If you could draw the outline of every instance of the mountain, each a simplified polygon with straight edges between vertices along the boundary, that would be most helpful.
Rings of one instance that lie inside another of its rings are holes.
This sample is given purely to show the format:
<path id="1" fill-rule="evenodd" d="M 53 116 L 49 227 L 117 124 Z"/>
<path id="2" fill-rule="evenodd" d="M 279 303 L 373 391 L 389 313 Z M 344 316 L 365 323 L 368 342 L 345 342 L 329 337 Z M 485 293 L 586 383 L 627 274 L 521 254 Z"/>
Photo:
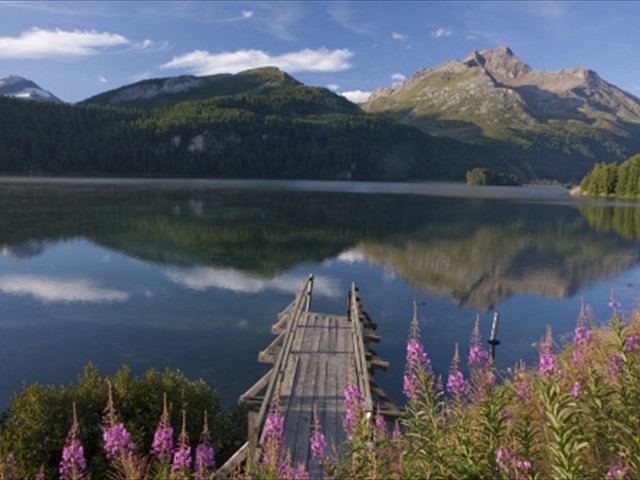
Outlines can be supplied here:
<path id="1" fill-rule="evenodd" d="M 154 108 L 173 105 L 186 101 L 200 101 L 220 97 L 262 97 L 283 94 L 308 97 L 314 103 L 319 113 L 330 111 L 334 113 L 359 113 L 360 109 L 345 98 L 326 89 L 306 86 L 286 73 L 272 67 L 266 67 L 246 71 L 235 74 L 222 74 L 199 77 L 187 75 L 183 76 L 146 80 L 103 93 L 85 100 L 84 104 L 120 106 L 130 108 Z"/>
<path id="2" fill-rule="evenodd" d="M 61 100 L 51 93 L 43 89 L 33 82 L 20 76 L 9 75 L 0 78 L 0 95 L 24 99 L 62 103 Z"/>
<path id="3" fill-rule="evenodd" d="M 489 152 L 482 147 L 428 135 L 418 129 L 378 115 L 368 114 L 344 98 L 324 88 L 306 86 L 277 68 L 264 68 L 231 75 L 216 75 L 208 77 L 179 77 L 144 81 L 101 94 L 77 105 L 25 102 L 0 96 L 0 172 L 102 175 L 147 175 L 234 178 L 352 179 L 367 180 L 462 179 L 474 162 L 490 163 Z"/>
<path id="4" fill-rule="evenodd" d="M 599 161 L 621 160 L 640 150 L 640 100 L 603 80 L 596 72 L 582 68 L 573 68 L 550 72 L 535 70 L 523 62 L 506 46 L 492 50 L 474 51 L 461 61 L 449 61 L 435 67 L 422 69 L 405 82 L 385 89 L 377 89 L 363 106 L 366 111 L 379 113 L 419 128 L 428 133 L 491 146 L 501 154 L 504 165 L 516 173 L 529 177 L 565 179 L 579 179 Z"/>

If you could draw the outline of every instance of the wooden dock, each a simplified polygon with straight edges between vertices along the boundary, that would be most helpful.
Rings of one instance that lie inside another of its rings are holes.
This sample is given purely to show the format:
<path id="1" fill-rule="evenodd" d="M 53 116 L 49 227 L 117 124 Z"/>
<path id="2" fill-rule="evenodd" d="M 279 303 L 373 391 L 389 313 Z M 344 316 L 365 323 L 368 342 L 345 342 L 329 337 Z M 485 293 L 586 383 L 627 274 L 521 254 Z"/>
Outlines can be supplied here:
<path id="1" fill-rule="evenodd" d="M 314 407 L 329 449 L 333 447 L 339 452 L 344 439 L 343 421 L 346 414 L 344 394 L 348 381 L 357 386 L 363 395 L 363 408 L 368 415 L 372 414 L 375 407 L 385 418 L 396 418 L 403 415 L 373 379 L 373 370 L 388 368 L 388 363 L 380 358 L 371 346 L 381 338 L 373 332 L 376 327 L 362 307 L 355 283 L 347 295 L 347 311 L 345 316 L 311 312 L 313 276 L 310 275 L 293 301 L 278 316 L 278 321 L 271 327 L 276 339 L 257 356 L 260 362 L 273 363 L 273 368 L 238 400 L 253 407 L 249 417 L 248 441 L 217 473 L 221 476 L 229 475 L 243 462 L 251 463 L 259 460 L 261 438 L 266 417 L 276 398 L 284 418 L 284 435 L 294 466 L 304 464 L 313 479 L 321 476 L 316 462 L 311 460 L 310 447 Z"/>

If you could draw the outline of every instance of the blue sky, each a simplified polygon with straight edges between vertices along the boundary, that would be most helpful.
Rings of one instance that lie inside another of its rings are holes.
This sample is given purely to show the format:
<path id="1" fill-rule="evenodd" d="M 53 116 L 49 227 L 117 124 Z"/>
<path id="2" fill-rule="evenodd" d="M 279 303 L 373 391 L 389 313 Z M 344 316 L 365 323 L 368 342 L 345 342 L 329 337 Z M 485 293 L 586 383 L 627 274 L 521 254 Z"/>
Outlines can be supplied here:
<path id="1" fill-rule="evenodd" d="M 356 1 L 352 2 L 155 2 L 151 1 L 131 2 L 43 2 L 0 2 L 0 76 L 11 74 L 27 77 L 67 102 L 74 102 L 142 79 L 192 74 L 199 75 L 238 71 L 265 65 L 275 65 L 308 85 L 323 86 L 357 100 L 378 87 L 386 87 L 409 77 L 421 69 L 454 59 L 463 60 L 471 51 L 508 45 L 520 59 L 536 69 L 548 71 L 582 66 L 596 71 L 607 81 L 640 97 L 640 2 L 481 2 Z"/>

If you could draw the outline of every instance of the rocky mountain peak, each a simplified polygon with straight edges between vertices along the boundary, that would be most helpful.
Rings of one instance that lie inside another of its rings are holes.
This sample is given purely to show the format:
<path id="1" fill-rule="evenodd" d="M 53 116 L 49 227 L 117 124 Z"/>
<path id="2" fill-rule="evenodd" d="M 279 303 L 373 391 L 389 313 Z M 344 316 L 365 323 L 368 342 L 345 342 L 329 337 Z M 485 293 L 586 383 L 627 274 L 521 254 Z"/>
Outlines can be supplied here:
<path id="1" fill-rule="evenodd" d="M 470 67 L 481 67 L 498 80 L 498 81 L 514 79 L 528 75 L 533 71 L 531 67 L 519 59 L 508 46 L 504 46 L 491 50 L 478 50 L 473 52 L 463 60 L 464 64 Z"/>

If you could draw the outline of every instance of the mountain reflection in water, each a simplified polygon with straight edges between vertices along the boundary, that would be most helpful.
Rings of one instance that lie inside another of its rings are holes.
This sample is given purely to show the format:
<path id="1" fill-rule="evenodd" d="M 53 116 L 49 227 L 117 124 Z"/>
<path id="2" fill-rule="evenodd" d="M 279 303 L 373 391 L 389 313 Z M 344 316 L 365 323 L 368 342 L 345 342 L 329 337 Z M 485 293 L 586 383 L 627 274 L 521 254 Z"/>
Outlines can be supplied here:
<path id="1" fill-rule="evenodd" d="M 252 317 L 284 308 L 305 274 L 321 271 L 316 287 L 320 301 L 344 308 L 344 291 L 351 281 L 368 284 L 363 303 L 381 310 L 380 317 L 399 316 L 384 309 L 407 297 L 445 298 L 468 317 L 497 308 L 515 296 L 532 295 L 550 299 L 571 299 L 604 279 L 615 279 L 640 261 L 640 210 L 634 205 L 604 205 L 572 199 L 561 189 L 481 189 L 460 185 L 428 184 L 366 184 L 325 182 L 87 181 L 75 180 L 68 183 L 0 181 L 0 298 L 15 298 L 13 310 L 5 311 L 4 318 L 26 323 L 44 311 L 28 300 L 46 305 L 46 315 L 58 314 L 52 304 L 58 301 L 67 305 L 59 314 L 65 318 L 88 314 L 96 321 L 109 318 L 104 310 L 75 310 L 73 305 L 109 303 L 131 317 L 129 328 L 157 328 L 161 325 L 207 331 L 235 321 L 246 340 L 251 331 L 256 334 L 237 365 L 249 378 L 231 381 L 220 368 L 209 366 L 206 370 L 235 396 L 250 384 L 258 369 L 255 355 L 270 341 L 269 326 L 275 317 L 252 321 Z M 391 376 L 400 372 L 409 317 L 400 329 L 383 336 L 381 354 L 392 361 Z M 80 255 L 117 257 L 117 265 L 106 273 L 93 266 L 92 276 L 82 274 Z M 79 264 L 73 272 L 60 271 L 46 253 L 61 251 Z M 173 301 L 177 312 L 173 318 L 164 307 L 160 313 L 148 313 L 162 296 Z M 139 347 L 138 358 L 129 352 L 114 359 L 153 367 L 155 360 L 142 359 L 143 349 Z M 216 291 L 215 306 L 211 309 L 202 295 Z M 140 275 L 139 286 L 129 286 L 127 276 Z M 369 283 L 380 269 L 385 272 L 381 282 Z M 445 320 L 444 307 L 431 305 Z M 530 308 L 529 300 L 518 303 L 518 309 Z M 213 364 L 221 353 L 208 353 Z M 532 339 L 525 335 L 521 345 L 530 345 Z M 442 334 L 450 327 L 439 323 Z"/>

